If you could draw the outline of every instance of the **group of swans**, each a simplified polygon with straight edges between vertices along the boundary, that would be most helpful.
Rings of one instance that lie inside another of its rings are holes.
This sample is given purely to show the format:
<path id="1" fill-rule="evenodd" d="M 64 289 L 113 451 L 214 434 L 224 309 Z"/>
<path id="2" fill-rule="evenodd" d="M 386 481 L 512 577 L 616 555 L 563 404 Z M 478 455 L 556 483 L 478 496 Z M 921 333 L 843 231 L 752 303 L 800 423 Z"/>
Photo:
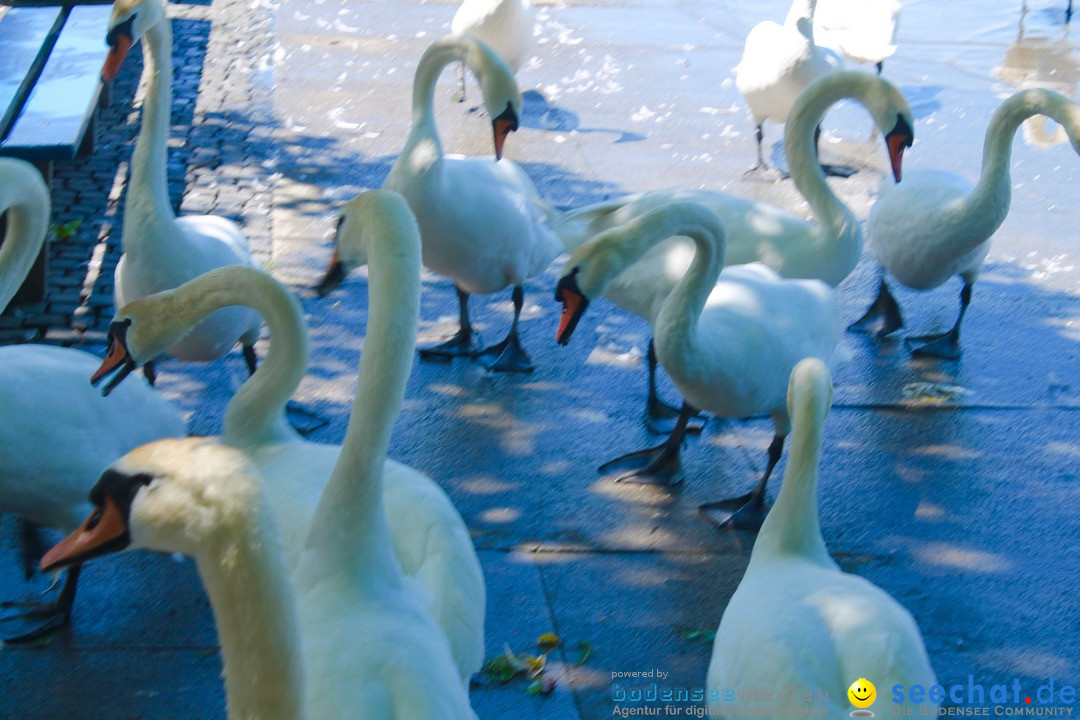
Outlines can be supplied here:
<path id="1" fill-rule="evenodd" d="M 785 142 L 795 184 L 808 200 L 819 222 L 808 222 L 771 206 L 739 196 L 708 190 L 679 190 L 657 191 L 561 213 L 555 223 L 568 247 L 578 248 L 568 267 L 580 253 L 597 256 L 596 265 L 615 272 L 589 291 L 603 293 L 617 305 L 646 319 L 657 331 L 661 310 L 700 250 L 700 242 L 676 231 L 655 239 L 630 255 L 618 242 L 603 239 L 612 231 L 635 234 L 634 220 L 680 203 L 693 202 L 707 207 L 721 220 L 726 236 L 726 265 L 762 262 L 782 278 L 819 280 L 835 287 L 853 270 L 861 253 L 862 235 L 858 220 L 829 187 L 814 153 L 814 130 L 830 105 L 849 97 L 864 105 L 882 130 L 895 179 L 901 178 L 903 151 L 913 143 L 913 116 L 901 93 L 889 81 L 862 73 L 838 72 L 817 80 L 798 98 L 785 129 Z M 755 357 L 772 359 L 773 351 L 785 359 L 778 363 L 738 361 L 715 378 L 742 376 L 773 388 L 768 402 L 749 396 L 730 384 L 710 390 L 723 396 L 684 406 L 684 415 L 694 407 L 719 408 L 724 417 L 742 417 L 759 412 L 773 413 L 776 429 L 763 480 L 751 495 L 702 506 L 707 515 L 720 525 L 757 526 L 762 518 L 765 481 L 780 455 L 787 425 L 783 417 L 783 388 L 792 367 L 800 358 L 802 335 L 787 338 L 778 326 L 770 328 L 772 314 L 759 310 L 756 320 L 739 335 L 726 337 L 723 343 L 755 348 Z M 688 417 L 680 417 L 677 430 L 663 447 L 657 465 L 622 476 L 625 480 L 646 477 L 669 482 L 678 475 L 678 448 Z M 559 293 L 571 323 L 579 309 L 572 289 L 572 268 L 560 282 Z M 831 327 L 830 312 L 815 302 L 804 306 L 815 328 Z M 762 267 L 754 275 L 768 284 L 755 290 L 767 298 L 784 285 Z M 831 331 L 822 333 L 822 345 L 809 354 L 828 359 L 838 340 Z M 777 298 L 779 317 L 796 310 L 801 302 Z M 665 368 L 693 361 L 669 351 Z M 757 342 L 749 333 L 773 332 L 776 343 Z M 650 362 L 650 408 L 655 408 L 653 366 Z M 729 299 L 733 312 L 739 301 Z"/>
<path id="2" fill-rule="evenodd" d="M 350 451 L 348 436 L 342 447 L 305 441 L 285 421 L 284 406 L 307 370 L 308 338 L 298 302 L 278 283 L 263 272 L 233 265 L 213 271 L 172 291 L 151 296 L 127 305 L 115 316 L 110 332 L 110 353 L 95 376 L 96 382 L 113 373 L 108 389 L 116 385 L 127 373 L 177 340 L 204 317 L 221 308 L 240 304 L 260 313 L 270 330 L 270 345 L 264 362 L 233 396 L 226 410 L 222 442 L 244 452 L 262 477 L 292 567 L 301 559 L 322 496 L 341 454 Z M 445 493 L 429 476 L 392 460 L 386 460 L 383 494 L 394 552 L 405 573 L 426 588 L 430 610 L 450 640 L 462 679 L 479 670 L 483 651 L 483 624 L 486 601 L 483 575 L 465 524 Z M 396 242 L 405 247 L 411 241 L 416 222 L 402 210 L 400 196 L 382 191 L 365 194 L 345 206 L 353 211 L 354 222 L 344 226 L 340 253 L 355 265 L 371 259 L 371 272 L 381 274 L 368 285 L 372 304 L 360 381 L 368 408 L 389 403 L 384 396 L 393 389 L 374 380 L 380 372 L 392 376 L 406 366 L 415 340 L 405 332 L 416 323 L 409 304 L 391 304 L 389 287 L 401 292 L 419 281 L 419 265 L 410 268 L 411 256 L 385 260 Z M 346 515 L 353 511 L 346 505 L 338 510 Z"/>
<path id="3" fill-rule="evenodd" d="M 0 348 L 0 512 L 11 512 L 29 523 L 72 531 L 90 507 L 86 495 L 104 467 L 128 451 L 151 440 L 184 435 L 184 423 L 177 410 L 145 383 L 132 383 L 112 401 L 105 400 L 86 383 L 101 359 L 81 350 L 46 345 L 20 344 Z M 17 159 L 0 158 L 0 215 L 8 215 L 6 238 L 0 248 L 0 310 L 6 307 L 25 278 L 44 243 L 50 219 L 50 198 L 43 178 L 34 166 Z M 23 610 L 4 617 L 5 623 L 20 621 L 19 630 L 1 635 L 7 641 L 34 639 L 67 621 L 75 596 L 79 571 L 73 567 L 53 603 L 12 603 Z"/>
<path id="4" fill-rule="evenodd" d="M 750 110 L 755 126 L 757 162 L 746 174 L 769 168 L 763 154 L 764 121 L 786 122 L 797 97 L 815 80 L 842 69 L 845 57 L 854 61 L 875 63 L 880 76 L 883 60 L 894 53 L 899 0 L 793 0 L 783 25 L 764 20 L 753 27 L 745 40 L 742 58 L 734 70 L 736 86 Z M 824 165 L 827 174 L 846 177 L 854 173 L 853 169 Z"/>
<path id="5" fill-rule="evenodd" d="M 408 206 L 396 192 L 372 191 L 350 203 L 356 214 L 340 252 L 352 263 L 369 262 L 369 319 L 355 397 L 345 440 L 340 447 L 313 444 L 298 437 L 283 420 L 284 404 L 306 370 L 307 340 L 297 301 L 275 281 L 260 271 L 236 266 L 218 269 L 176 289 L 134 302 L 117 314 L 110 332 L 111 351 L 98 376 L 132 367 L 174 342 L 202 318 L 222 307 L 241 304 L 261 312 L 271 330 L 271 346 L 264 363 L 231 399 L 222 438 L 151 444 L 118 461 L 104 476 L 92 496 L 97 504 L 89 521 L 42 562 L 47 567 L 59 567 L 123 547 L 120 536 L 139 546 L 193 554 L 213 604 L 224 655 L 230 717 L 392 718 L 474 718 L 467 696 L 468 679 L 482 663 L 485 595 L 482 573 L 465 525 L 447 497 L 430 478 L 386 458 L 391 429 L 400 409 L 419 322 L 420 235 Z"/>

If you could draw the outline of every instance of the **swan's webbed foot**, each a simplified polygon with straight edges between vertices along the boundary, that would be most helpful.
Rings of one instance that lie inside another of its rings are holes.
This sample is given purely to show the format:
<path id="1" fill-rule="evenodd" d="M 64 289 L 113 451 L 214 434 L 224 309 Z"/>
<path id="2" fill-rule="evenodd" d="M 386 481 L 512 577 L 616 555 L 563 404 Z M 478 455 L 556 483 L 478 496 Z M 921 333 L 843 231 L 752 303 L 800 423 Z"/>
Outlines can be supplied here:
<path id="1" fill-rule="evenodd" d="M 286 417 L 291 427 L 303 436 L 306 436 L 318 429 L 328 425 L 328 419 L 301 404 L 294 401 L 289 401 L 286 405 Z"/>
<path id="2" fill-rule="evenodd" d="M 476 352 L 473 357 L 492 372 L 532 373 L 534 368 L 530 358 L 521 345 L 516 330 L 512 330 L 505 339 L 497 344 Z M 483 358 L 495 358 L 490 363 Z"/>
<path id="3" fill-rule="evenodd" d="M 431 347 L 418 349 L 418 353 L 421 360 L 442 362 L 446 363 L 456 357 L 472 357 L 480 351 L 479 338 L 470 328 L 460 330 L 447 341 Z"/>
<path id="4" fill-rule="evenodd" d="M 919 336 L 905 338 L 905 345 L 910 349 L 913 356 L 920 357 L 930 357 L 945 360 L 956 360 L 960 358 L 962 353 L 959 343 L 959 334 L 955 328 L 945 333 Z"/>
<path id="5" fill-rule="evenodd" d="M 767 515 L 768 509 L 764 498 L 768 480 L 782 454 L 785 436 L 776 434 L 771 442 L 767 452 L 768 458 L 766 468 L 758 485 L 751 493 L 738 497 L 711 503 L 700 505 L 699 509 L 708 520 L 720 528 L 730 527 L 755 531 L 759 530 Z"/>
<path id="6" fill-rule="evenodd" d="M 67 623 L 70 617 L 75 595 L 79 571 L 79 566 L 67 570 L 67 576 L 60 592 L 54 602 L 16 601 L 8 601 L 0 603 L 0 607 L 18 609 L 17 612 L 0 614 L 0 623 L 19 622 L 23 629 L 0 635 L 4 643 L 28 642 L 43 636 Z"/>
<path id="7" fill-rule="evenodd" d="M 699 505 L 699 511 L 704 515 L 706 519 L 719 528 L 731 528 L 758 531 L 767 515 L 768 508 L 765 503 L 763 493 L 752 492 L 738 497 Z"/>
<path id="8" fill-rule="evenodd" d="M 484 360 L 479 361 L 491 372 L 502 372 L 531 373 L 534 369 L 531 359 L 521 346 L 518 334 L 518 326 L 520 314 L 523 306 L 523 290 L 521 286 L 515 286 L 512 292 L 512 299 L 514 311 L 511 327 L 505 339 L 497 344 L 474 353 L 474 358 L 495 357 L 494 361 L 490 363 Z"/>
<path id="9" fill-rule="evenodd" d="M 825 175 L 830 177 L 849 178 L 859 171 L 853 167 L 847 166 L 821 163 L 821 168 Z"/>
<path id="10" fill-rule="evenodd" d="M 669 441 L 657 446 L 631 452 L 600 465 L 599 471 L 606 474 L 619 473 L 615 479 L 616 482 L 673 486 L 680 484 L 683 479 L 680 457 L 681 443 L 673 443 Z"/>
<path id="11" fill-rule="evenodd" d="M 790 179 L 790 174 L 761 160 L 743 173 L 743 178 L 758 178 L 765 181 L 777 182 Z"/>
<path id="12" fill-rule="evenodd" d="M 469 318 L 467 304 L 469 294 L 455 285 L 455 289 L 459 304 L 459 331 L 447 341 L 428 348 L 418 348 L 418 353 L 421 360 L 448 363 L 455 357 L 471 357 L 481 350 L 480 337 L 474 333 Z"/>
<path id="13" fill-rule="evenodd" d="M 903 320 L 899 305 L 891 293 L 883 277 L 880 282 L 878 295 L 862 317 L 847 327 L 849 332 L 872 334 L 879 338 L 885 337 L 903 326 Z"/>

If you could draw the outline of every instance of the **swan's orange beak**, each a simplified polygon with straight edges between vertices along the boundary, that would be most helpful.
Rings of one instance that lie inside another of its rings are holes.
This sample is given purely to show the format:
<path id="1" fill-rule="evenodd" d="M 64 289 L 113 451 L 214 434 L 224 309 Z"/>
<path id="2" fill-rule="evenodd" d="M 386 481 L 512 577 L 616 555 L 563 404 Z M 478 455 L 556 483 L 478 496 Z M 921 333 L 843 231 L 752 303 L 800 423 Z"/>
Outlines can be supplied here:
<path id="1" fill-rule="evenodd" d="M 908 123 L 903 117 L 898 115 L 897 123 L 894 127 L 885 137 L 888 153 L 895 182 L 900 183 L 902 176 L 902 164 L 904 149 L 913 145 L 913 131 Z"/>
<path id="2" fill-rule="evenodd" d="M 122 321 L 115 321 L 111 324 L 108 336 L 109 347 L 107 355 L 99 368 L 93 374 L 90 381 L 95 387 L 107 374 L 117 371 L 117 375 L 102 389 L 102 394 L 106 396 L 138 366 L 131 356 L 126 344 L 126 333 L 131 324 L 130 318 Z"/>
<path id="3" fill-rule="evenodd" d="M 130 36 L 125 34 L 118 34 L 114 42 L 111 46 L 101 72 L 101 80 L 106 83 L 111 82 L 115 77 L 123 63 L 128 52 L 132 45 L 132 40 Z"/>
<path id="4" fill-rule="evenodd" d="M 557 343 L 561 345 L 567 345 L 580 319 L 589 305 L 589 301 L 580 290 L 576 281 L 577 267 L 571 273 L 561 278 L 557 286 L 555 294 L 556 301 L 562 302 L 563 308 L 556 336 Z"/>
<path id="5" fill-rule="evenodd" d="M 494 142 L 496 160 L 501 159 L 505 140 L 509 133 L 518 130 L 518 119 L 509 101 L 505 110 L 497 117 L 493 119 Z"/>
<path id="6" fill-rule="evenodd" d="M 106 495 L 103 505 L 95 509 L 80 527 L 50 550 L 42 559 L 40 565 L 42 570 L 48 572 L 83 563 L 89 559 L 120 550 L 129 544 L 130 536 L 127 524 L 116 502 L 110 497 Z"/>

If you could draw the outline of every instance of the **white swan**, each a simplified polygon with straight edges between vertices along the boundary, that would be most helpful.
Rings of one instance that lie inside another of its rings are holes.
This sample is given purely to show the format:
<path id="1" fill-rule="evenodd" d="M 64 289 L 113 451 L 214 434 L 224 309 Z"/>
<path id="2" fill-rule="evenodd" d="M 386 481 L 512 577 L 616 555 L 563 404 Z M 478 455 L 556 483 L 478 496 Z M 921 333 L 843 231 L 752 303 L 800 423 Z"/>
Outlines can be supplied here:
<path id="1" fill-rule="evenodd" d="M 950 359 L 960 357 L 959 330 L 993 235 L 1007 217 L 1011 200 L 1010 166 L 1012 142 L 1020 123 L 1035 115 L 1047 115 L 1062 124 L 1075 152 L 1080 153 L 1080 108 L 1070 99 L 1051 90 L 1033 89 L 1016 93 L 1002 103 L 991 118 L 985 137 L 981 175 L 976 186 L 951 173 L 931 170 L 914 171 L 902 185 L 883 188 L 883 193 L 871 209 L 868 224 L 869 248 L 886 272 L 911 289 L 928 290 L 939 286 L 957 274 L 964 282 L 960 297 L 960 312 L 954 325 L 948 332 L 905 339 L 915 354 Z M 879 286 L 879 295 L 866 313 L 848 329 L 885 336 L 904 325 L 898 304 L 890 293 L 883 274 Z"/>
<path id="2" fill-rule="evenodd" d="M 842 60 L 835 52 L 815 44 L 813 31 L 814 13 L 817 0 L 793 0 L 783 26 L 770 20 L 756 24 L 747 36 L 742 57 L 735 69 L 735 85 L 750 109 L 756 129 L 758 163 L 748 173 L 768 168 L 763 152 L 763 126 L 767 119 L 785 123 L 798 96 L 810 83 L 842 67 Z M 833 174 L 851 175 L 846 173 L 833 169 Z"/>
<path id="3" fill-rule="evenodd" d="M 900 180 L 903 152 L 913 142 L 913 115 L 901 93 L 888 81 L 859 72 L 836 72 L 808 86 L 792 110 L 785 128 L 785 144 L 793 181 L 808 202 L 818 222 L 809 222 L 775 207 L 729 193 L 696 189 L 655 191 L 567 211 L 556 216 L 555 226 L 570 253 L 601 232 L 624 224 L 636 216 L 675 201 L 692 201 L 706 205 L 722 218 L 728 240 L 727 265 L 762 262 L 784 277 L 820 279 L 836 287 L 852 270 L 860 257 L 863 239 L 859 221 L 830 189 L 813 152 L 813 132 L 828 108 L 842 99 L 854 99 L 868 109 L 883 134 L 895 180 Z M 686 237 L 676 237 L 654 246 L 638 261 L 612 280 L 603 294 L 617 305 L 652 322 L 661 304 L 688 268 L 694 252 L 694 243 Z M 648 415 L 655 418 L 664 415 L 655 396 L 654 365 L 650 351 Z"/>
<path id="4" fill-rule="evenodd" d="M 297 565 L 321 494 L 343 447 L 305 441 L 285 422 L 284 407 L 307 370 L 308 339 L 301 311 L 294 297 L 265 273 L 240 266 L 215 270 L 172 291 L 148 297 L 128 305 L 117 314 L 110 330 L 110 355 L 95 377 L 95 381 L 116 370 L 105 390 L 111 389 L 140 363 L 172 343 L 201 318 L 219 308 L 240 302 L 260 312 L 270 330 L 270 345 L 265 359 L 254 375 L 239 388 L 226 409 L 223 442 L 246 452 L 263 476 L 292 567 Z M 483 660 L 486 595 L 483 574 L 466 525 L 447 496 L 431 478 L 403 464 L 386 460 L 386 483 L 383 493 L 395 553 L 405 573 L 422 583 L 430 597 L 429 610 L 448 635 L 461 676 L 466 680 L 480 669 Z M 382 273 L 378 281 L 371 277 L 369 289 L 373 306 L 386 306 L 380 294 L 386 283 L 399 289 L 419 283 L 419 264 L 411 268 L 412 254 L 392 264 L 374 261 L 377 253 L 387 254 L 387 245 L 406 247 L 416 241 L 416 226 L 399 197 L 386 191 L 367 192 L 348 204 L 358 243 L 347 246 L 346 256 L 357 263 L 360 252 L 372 258 L 372 272 Z M 415 322 L 407 305 L 396 308 L 401 328 L 392 335 L 399 344 L 415 342 L 401 333 Z M 370 322 L 365 355 L 387 342 L 375 340 L 384 327 Z M 400 352 L 380 358 L 386 372 L 397 372 L 389 365 L 403 362 Z"/>
<path id="5" fill-rule="evenodd" d="M 138 298 L 175 287 L 213 268 L 232 264 L 253 265 L 246 238 L 235 224 L 217 216 L 175 216 L 169 199 L 167 180 L 167 138 L 170 124 L 172 72 L 172 31 L 162 0 L 117 0 L 113 7 L 107 40 L 111 49 L 101 75 L 107 82 L 114 77 L 132 44 L 143 39 L 145 73 L 148 80 L 139 136 L 132 157 L 123 223 L 123 253 L 114 271 L 115 303 L 117 309 Z M 240 342 L 249 371 L 254 372 L 256 361 L 254 347 L 260 328 L 258 316 L 246 308 L 229 308 L 207 318 L 180 342 L 168 348 L 169 354 L 185 361 L 208 361 L 220 358 Z M 147 363 L 147 377 L 154 381 L 153 363 Z"/>
<path id="6" fill-rule="evenodd" d="M 497 162 L 482 157 L 444 156 L 436 128 L 433 107 L 435 83 L 444 66 L 454 61 L 463 61 L 477 77 L 494 127 L 496 161 L 500 159 L 506 135 L 517 128 L 521 97 L 509 68 L 490 48 L 474 38 L 450 36 L 435 42 L 426 50 L 417 67 L 413 87 L 413 124 L 406 144 L 387 177 L 385 187 L 403 194 L 416 216 L 423 240 L 423 262 L 427 267 L 454 280 L 459 300 L 460 331 L 449 342 L 421 351 L 421 357 L 494 356 L 490 370 L 528 373 L 534 367 L 519 343 L 517 328 L 523 300 L 522 282 L 544 270 L 563 248 L 548 222 L 549 212 L 522 168 L 507 160 Z M 505 341 L 479 351 L 468 318 L 467 295 L 495 293 L 509 285 L 513 286 L 514 319 Z"/>
<path id="7" fill-rule="evenodd" d="M 657 357 L 685 400 L 677 427 L 663 445 L 626 455 L 604 466 L 625 465 L 636 469 L 619 479 L 674 484 L 681 474 L 680 451 L 688 419 L 700 408 L 724 417 L 739 418 L 768 413 L 772 416 L 776 434 L 769 450 L 769 461 L 758 488 L 747 496 L 701 507 L 719 525 L 758 527 L 765 512 L 764 493 L 767 480 L 780 455 L 790 427 L 783 396 L 790 371 L 800 359 L 811 356 L 829 360 L 842 334 L 834 291 L 819 280 L 785 280 L 761 264 L 724 268 L 725 230 L 717 214 L 697 203 L 673 202 L 606 232 L 570 256 L 559 281 L 555 297 L 564 304 L 557 339 L 565 346 L 591 298 L 599 296 L 611 280 L 657 243 L 677 233 L 692 238 L 697 248 L 689 269 L 662 304 L 653 321 Z"/>
<path id="8" fill-rule="evenodd" d="M 882 73 L 883 62 L 894 54 L 897 48 L 896 40 L 901 4 L 900 0 L 818 0 L 813 19 L 814 39 L 819 45 L 834 49 L 853 62 L 875 64 L 878 74 Z"/>
<path id="9" fill-rule="evenodd" d="M 378 551 L 386 542 L 367 542 L 386 527 L 329 538 L 313 536 L 305 557 L 303 578 L 292 576 L 259 473 L 244 454 L 209 437 L 159 441 L 138 448 L 109 467 L 91 492 L 95 504 L 85 523 L 42 558 L 43 569 L 57 569 L 132 547 L 192 555 L 210 601 L 220 642 L 228 720 L 302 720 L 306 718 L 368 718 L 386 720 L 408 717 L 474 718 L 452 665 L 444 637 L 406 591 L 392 558 Z M 421 697 L 450 705 L 442 708 L 418 707 Z"/>
<path id="10" fill-rule="evenodd" d="M 937 683 L 918 628 L 910 613 L 884 591 L 861 577 L 842 572 L 829 555 L 820 531 L 817 497 L 817 480 L 823 424 L 831 405 L 832 386 L 828 371 L 818 359 L 809 358 L 798 363 L 791 375 L 787 404 L 793 427 L 791 449 L 780 493 L 757 537 L 745 575 L 725 610 L 716 635 L 706 683 L 710 708 L 727 716 L 778 711 L 815 706 L 829 716 L 848 716 L 852 706 L 847 702 L 849 686 L 865 677 L 878 687 L 878 700 L 868 708 L 879 715 L 896 712 L 936 715 L 936 702 L 912 703 L 906 691 L 915 684 L 927 689 Z M 823 695 L 811 703 L 776 692 L 772 701 L 758 697 L 751 703 L 739 704 L 738 688 L 779 689 L 793 687 Z M 903 685 L 905 701 L 894 705 L 891 699 L 893 685 Z"/>
<path id="11" fill-rule="evenodd" d="M 451 22 L 451 33 L 455 35 L 466 35 L 480 39 L 499 55 L 513 72 L 517 72 L 531 50 L 534 42 L 533 38 L 534 20 L 530 0 L 463 0 Z M 461 101 L 465 98 L 464 66 L 462 65 L 459 88 Z"/>
<path id="12" fill-rule="evenodd" d="M 157 393 L 143 383 L 133 383 L 112 402 L 103 400 L 86 382 L 101 359 L 89 353 L 69 348 L 28 344 L 0 347 L 0 512 L 11 512 L 32 523 L 72 531 L 88 511 L 87 493 L 104 467 L 134 447 L 159 438 L 183 435 L 184 425 L 179 413 Z M 0 310 L 6 307 L 27 274 L 44 243 L 50 216 L 50 202 L 47 188 L 38 170 L 21 160 L 0 158 L 0 214 L 8 213 L 7 236 L 0 248 Z M 5 637 L 6 641 L 32 639 L 66 622 L 76 592 L 78 567 L 71 569 L 55 602 L 34 607 L 6 619 L 38 619 L 40 623 Z"/>

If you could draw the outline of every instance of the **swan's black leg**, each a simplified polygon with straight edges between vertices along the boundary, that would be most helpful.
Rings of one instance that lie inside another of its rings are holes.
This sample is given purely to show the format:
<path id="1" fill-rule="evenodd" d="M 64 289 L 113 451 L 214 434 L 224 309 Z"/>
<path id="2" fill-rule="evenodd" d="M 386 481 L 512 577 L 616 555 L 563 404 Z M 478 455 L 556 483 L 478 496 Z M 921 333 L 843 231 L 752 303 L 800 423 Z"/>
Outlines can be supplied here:
<path id="1" fill-rule="evenodd" d="M 785 437 L 776 434 L 768 449 L 768 463 L 758 487 L 750 493 L 738 497 L 700 505 L 699 509 L 709 521 L 721 528 L 731 527 L 756 531 L 760 528 L 767 514 L 768 509 L 765 502 L 765 491 L 768 480 L 782 454 Z"/>
<path id="2" fill-rule="evenodd" d="M 466 96 L 466 71 L 464 61 L 458 65 L 458 83 L 459 95 L 457 99 L 459 103 L 465 102 Z"/>
<path id="3" fill-rule="evenodd" d="M 506 372 L 529 373 L 533 371 L 534 367 L 529 356 L 521 346 L 518 333 L 519 316 L 523 306 L 523 290 L 521 286 L 515 286 L 512 293 L 514 312 L 511 327 L 505 339 L 497 344 L 475 353 L 474 358 L 495 357 L 495 361 L 489 364 L 484 363 L 489 370 L 495 372 Z"/>
<path id="4" fill-rule="evenodd" d="M 765 173 L 771 171 L 778 173 L 778 179 L 786 179 L 790 176 L 782 171 L 769 165 L 764 159 L 763 144 L 764 137 L 763 128 L 763 124 L 757 124 L 755 134 L 757 149 L 757 163 L 752 167 L 744 172 L 744 177 L 759 173 Z"/>
<path id="5" fill-rule="evenodd" d="M 673 431 L 676 420 L 680 414 L 680 410 L 660 399 L 657 391 L 656 376 L 658 362 L 655 352 L 654 340 L 650 337 L 647 353 L 648 373 L 648 394 L 646 410 L 646 425 L 650 432 L 657 434 L 669 434 Z M 689 423 L 687 429 L 688 434 L 700 434 L 703 428 L 703 423 Z"/>
<path id="6" fill-rule="evenodd" d="M 875 66 L 877 75 L 880 77 L 883 71 L 883 61 L 878 61 Z"/>
<path id="7" fill-rule="evenodd" d="M 26 642 L 38 638 L 63 625 L 69 620 L 76 592 L 78 578 L 81 566 L 74 566 L 68 570 L 61 590 L 55 601 L 50 603 L 23 602 L 19 601 L 2 603 L 2 607 L 21 608 L 20 612 L 0 617 L 0 622 L 39 620 L 41 621 L 25 630 L 2 636 L 3 642 L 8 643 Z"/>
<path id="8" fill-rule="evenodd" d="M 455 286 L 459 304 L 459 330 L 450 340 L 435 346 L 418 350 L 419 355 L 422 360 L 436 360 L 447 362 L 454 357 L 475 355 L 479 348 L 479 338 L 473 331 L 469 319 L 467 305 L 469 294 Z"/>
<path id="9" fill-rule="evenodd" d="M 821 131 L 820 124 L 815 128 L 814 139 L 815 156 L 819 158 L 819 163 L 824 173 L 828 176 L 844 178 L 848 178 L 857 173 L 856 169 L 846 166 L 834 165 L 830 164 L 820 163 L 819 142 Z"/>
<path id="10" fill-rule="evenodd" d="M 959 359 L 961 355 L 961 349 L 959 343 L 959 333 L 961 324 L 972 297 L 972 285 L 966 281 L 960 293 L 961 306 L 958 317 L 953 327 L 945 333 L 911 337 L 905 339 L 905 343 L 911 350 L 913 355 L 917 356 L 951 360 Z"/>
<path id="11" fill-rule="evenodd" d="M 847 331 L 860 333 L 873 334 L 879 338 L 883 338 L 903 326 L 903 320 L 899 305 L 891 293 L 883 276 L 881 276 L 878 295 L 863 316 L 849 326 Z"/>
<path id="12" fill-rule="evenodd" d="M 604 464 L 599 468 L 600 472 L 608 473 L 614 471 L 629 470 L 616 477 L 616 482 L 625 482 L 671 486 L 679 484 L 683 479 L 680 459 L 681 447 L 686 435 L 689 419 L 699 412 L 685 400 L 675 429 L 663 444 L 626 454 Z"/>
<path id="13" fill-rule="evenodd" d="M 157 375 L 156 373 L 155 360 L 150 360 L 144 364 L 142 369 L 145 378 L 151 386 L 155 385 Z"/>

